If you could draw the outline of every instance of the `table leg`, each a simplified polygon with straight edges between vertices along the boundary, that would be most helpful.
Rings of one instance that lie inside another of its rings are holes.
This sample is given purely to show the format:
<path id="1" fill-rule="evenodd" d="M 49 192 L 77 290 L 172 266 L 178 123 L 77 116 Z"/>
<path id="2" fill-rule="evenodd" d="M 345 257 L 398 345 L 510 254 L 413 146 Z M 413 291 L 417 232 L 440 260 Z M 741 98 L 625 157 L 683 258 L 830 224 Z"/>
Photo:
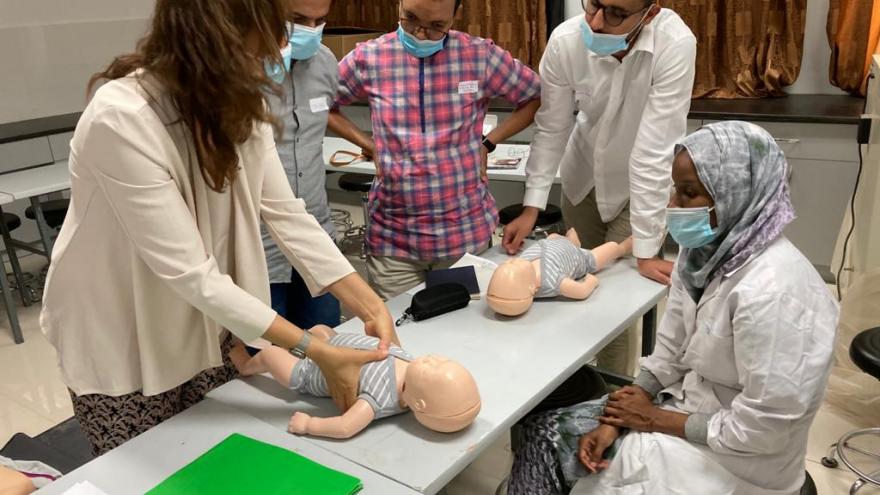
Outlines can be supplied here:
<path id="1" fill-rule="evenodd" d="M 11 289 L 6 274 L 5 268 L 0 269 L 0 291 L 2 291 L 3 297 L 7 312 L 8 317 L 12 330 L 15 343 L 20 344 L 24 342 L 24 341 L 17 315 L 16 305 L 11 293 Z"/>
<path id="2" fill-rule="evenodd" d="M 51 256 L 53 244 L 52 235 L 52 230 L 46 222 L 39 197 L 32 197 L 29 199 L 34 210 L 35 220 L 37 224 L 41 239 L 47 257 L 51 262 Z"/>
<path id="3" fill-rule="evenodd" d="M 652 354 L 655 346 L 656 334 L 657 311 L 657 307 L 653 306 L 648 312 L 643 315 L 642 323 L 642 356 L 648 356 Z"/>

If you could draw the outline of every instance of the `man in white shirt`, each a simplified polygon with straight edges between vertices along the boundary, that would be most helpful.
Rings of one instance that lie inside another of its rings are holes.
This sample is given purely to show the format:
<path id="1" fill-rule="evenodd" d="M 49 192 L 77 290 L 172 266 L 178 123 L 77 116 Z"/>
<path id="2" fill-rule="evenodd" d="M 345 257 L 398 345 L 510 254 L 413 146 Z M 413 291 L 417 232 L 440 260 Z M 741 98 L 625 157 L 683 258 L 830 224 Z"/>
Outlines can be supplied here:
<path id="1" fill-rule="evenodd" d="M 527 180 L 523 214 L 504 228 L 503 247 L 513 255 L 534 226 L 539 211 L 545 208 L 556 171 L 561 169 L 563 217 L 568 226 L 575 228 L 587 249 L 609 241 L 619 242 L 632 235 L 640 274 L 668 285 L 673 264 L 658 257 L 665 234 L 665 208 L 669 200 L 674 143 L 684 137 L 694 77 L 696 38 L 677 14 L 649 0 L 582 0 L 585 15 L 571 18 L 554 30 L 540 65 L 542 85 L 542 105 L 535 119 L 536 128 L 527 169 Z M 626 371 L 627 336 L 623 335 L 610 345 L 617 350 L 600 355 L 600 365 L 616 371 Z"/>

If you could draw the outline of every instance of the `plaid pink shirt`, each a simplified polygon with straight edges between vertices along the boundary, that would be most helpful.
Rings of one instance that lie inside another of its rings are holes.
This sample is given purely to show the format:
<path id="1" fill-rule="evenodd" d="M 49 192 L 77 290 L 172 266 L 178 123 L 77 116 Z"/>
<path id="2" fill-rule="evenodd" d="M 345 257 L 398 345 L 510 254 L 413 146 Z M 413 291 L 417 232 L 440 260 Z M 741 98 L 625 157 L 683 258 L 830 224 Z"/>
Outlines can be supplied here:
<path id="1" fill-rule="evenodd" d="M 539 75 L 490 41 L 451 30 L 444 49 L 431 57 L 420 59 L 406 53 L 395 32 L 360 45 L 340 62 L 337 107 L 368 99 L 371 108 L 373 135 L 376 146 L 376 160 L 384 174 L 373 182 L 369 205 L 370 217 L 367 245 L 370 254 L 428 261 L 457 258 L 468 252 L 475 252 L 488 244 L 498 221 L 496 206 L 486 183 L 480 179 L 480 154 L 482 126 L 490 98 L 502 97 L 518 107 L 540 96 Z"/>

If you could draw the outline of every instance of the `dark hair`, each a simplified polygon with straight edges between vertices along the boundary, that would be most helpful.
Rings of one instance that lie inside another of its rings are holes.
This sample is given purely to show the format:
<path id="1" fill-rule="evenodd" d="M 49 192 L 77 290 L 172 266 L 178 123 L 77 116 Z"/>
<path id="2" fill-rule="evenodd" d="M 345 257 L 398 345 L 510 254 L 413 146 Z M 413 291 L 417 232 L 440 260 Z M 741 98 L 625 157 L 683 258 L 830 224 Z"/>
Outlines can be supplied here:
<path id="1" fill-rule="evenodd" d="M 455 10 L 457 11 L 460 6 L 461 6 L 462 0 L 456 0 L 455 5 Z"/>
<path id="2" fill-rule="evenodd" d="M 275 87 L 262 69 L 263 60 L 269 58 L 280 62 L 279 43 L 286 35 L 284 0 L 157 0 L 149 33 L 137 43 L 136 52 L 117 57 L 105 70 L 92 76 L 89 85 L 89 94 L 99 81 L 122 78 L 138 69 L 144 69 L 159 80 L 170 96 L 192 136 L 201 174 L 212 189 L 220 193 L 234 180 L 239 167 L 236 146 L 245 142 L 253 131 L 255 123 L 266 122 L 278 125 L 265 104 L 262 89 Z M 259 40 L 258 54 L 250 53 L 245 46 L 245 38 L 255 32 Z"/>

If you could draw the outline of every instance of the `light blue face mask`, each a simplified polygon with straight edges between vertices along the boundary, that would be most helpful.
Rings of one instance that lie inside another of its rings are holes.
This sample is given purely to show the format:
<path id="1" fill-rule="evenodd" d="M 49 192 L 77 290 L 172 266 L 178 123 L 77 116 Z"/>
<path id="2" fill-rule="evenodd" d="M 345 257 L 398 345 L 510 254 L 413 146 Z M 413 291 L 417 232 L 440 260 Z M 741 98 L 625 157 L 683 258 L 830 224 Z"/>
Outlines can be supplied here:
<path id="1" fill-rule="evenodd" d="M 418 58 L 426 58 L 431 56 L 442 50 L 445 44 L 445 37 L 440 40 L 421 40 L 406 31 L 399 25 L 397 32 L 399 38 L 406 51 Z"/>
<path id="2" fill-rule="evenodd" d="M 264 65 L 267 76 L 277 84 L 283 83 L 286 74 L 290 69 L 291 65 L 292 51 L 291 45 L 290 43 L 281 50 L 281 53 L 283 64 L 278 64 L 274 61 L 267 60 Z"/>
<path id="3" fill-rule="evenodd" d="M 667 227 L 674 240 L 683 248 L 698 248 L 706 245 L 713 241 L 717 235 L 717 229 L 711 229 L 710 214 L 714 208 L 715 207 L 683 208 L 667 208 Z"/>
<path id="4" fill-rule="evenodd" d="M 581 29 L 583 42 L 587 49 L 602 57 L 611 55 L 629 49 L 630 43 L 629 39 L 631 34 L 642 27 L 643 22 L 650 10 L 649 8 L 638 24 L 628 33 L 615 35 L 600 33 L 595 33 L 584 18 L 581 19 Z"/>
<path id="5" fill-rule="evenodd" d="M 292 33 L 289 41 L 292 48 L 292 58 L 295 60 L 307 60 L 313 57 L 317 52 L 321 44 L 323 31 L 326 24 L 322 24 L 316 27 L 310 27 L 297 24 L 294 24 Z"/>

